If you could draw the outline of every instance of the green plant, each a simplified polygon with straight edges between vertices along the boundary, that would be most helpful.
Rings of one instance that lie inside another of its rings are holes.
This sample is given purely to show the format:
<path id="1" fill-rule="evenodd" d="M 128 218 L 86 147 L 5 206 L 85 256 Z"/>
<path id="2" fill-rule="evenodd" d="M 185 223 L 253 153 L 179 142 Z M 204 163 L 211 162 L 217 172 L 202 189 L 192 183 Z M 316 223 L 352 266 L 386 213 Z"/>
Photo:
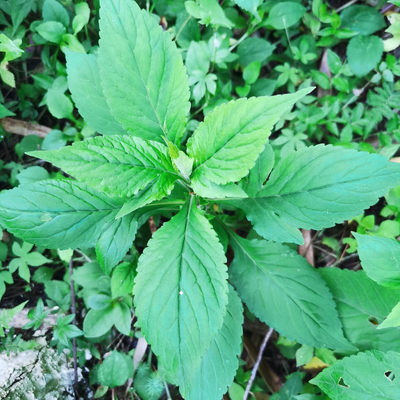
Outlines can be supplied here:
<path id="1" fill-rule="evenodd" d="M 43 267 L 34 272 L 32 285 L 44 283 L 47 307 L 59 307 L 52 341 L 60 350 L 73 347 L 70 339 L 76 338 L 81 365 L 85 363 L 85 348 L 98 360 L 112 347 L 113 353 L 91 371 L 93 381 L 114 388 L 135 377 L 131 392 L 150 399 L 160 398 L 165 380 L 177 384 L 186 399 L 220 399 L 229 385 L 231 399 L 242 398 L 250 374 L 240 369 L 231 387 L 239 362 L 244 300 L 248 317 L 257 317 L 281 333 L 279 348 L 300 367 L 315 357 L 340 370 L 336 359 L 362 349 L 399 350 L 393 325 L 382 334 L 375 329 L 391 311 L 396 315 L 398 294 L 369 280 L 364 274 L 330 268 L 316 271 L 296 252 L 294 245 L 304 242 L 299 228 L 320 230 L 350 218 L 359 223 L 359 233 L 374 232 L 375 220 L 360 214 L 400 181 L 400 167 L 378 154 L 360 153 L 352 149 L 362 149 L 391 156 L 396 150 L 397 99 L 396 60 L 387 60 L 366 84 L 358 70 L 351 55 L 347 64 L 340 47 L 326 51 L 328 71 L 319 70 L 320 46 L 332 46 L 348 38 L 353 42 L 373 40 L 384 19 L 370 7 L 337 13 L 321 1 L 313 1 L 311 12 L 297 1 L 274 2 L 246 1 L 225 2 L 222 6 L 215 0 L 186 2 L 186 10 L 167 2 L 155 2 L 149 7 L 178 21 L 164 33 L 154 17 L 127 0 L 103 0 L 100 15 L 101 40 L 98 49 L 90 44 L 94 26 L 84 2 L 64 7 L 55 0 L 44 1 L 41 16 L 31 26 L 34 43 L 40 46 L 44 72 L 33 74 L 33 83 L 18 89 L 21 102 L 10 101 L 7 107 L 28 117 L 37 117 L 36 104 L 40 101 L 57 127 L 45 140 L 26 138 L 15 147 L 20 163 L 10 162 L 4 168 L 12 172 L 7 184 L 20 187 L 0 194 L 0 224 L 18 237 L 41 248 L 57 249 L 62 262 L 82 260 L 67 249 L 80 248 L 80 255 L 98 260 L 76 268 L 73 277 L 82 313 L 76 317 L 83 330 L 72 325 L 70 281 L 54 250 L 45 254 L 56 260 L 58 279 L 53 279 L 54 268 Z M 140 328 L 158 359 L 158 372 L 151 371 L 151 351 L 147 365 L 141 365 L 135 375 L 120 343 L 126 339 L 131 345 Z M 305 374 L 295 372 L 275 398 L 285 398 L 287 392 L 309 400 L 318 389 L 302 383 Z M 40 299 L 27 327 L 37 329 L 48 313 Z M 24 156 L 25 151 L 62 169 L 76 180 L 33 164 L 40 162 Z M 339 260 L 341 243 L 349 243 L 355 252 L 356 240 L 345 236 L 341 241 L 328 237 L 321 240 L 334 246 Z M 27 276 L 29 250 L 9 261 Z M 365 31 L 365 24 L 353 24 L 360 12 L 374 19 L 374 31 Z M 8 270 L 0 271 L 1 287 L 14 282 Z M 311 96 L 311 82 L 332 94 Z M 149 217 L 159 229 L 151 237 L 146 223 Z M 186 69 L 171 37 L 183 48 Z M 361 105 L 356 98 L 365 90 L 367 104 Z M 281 133 L 268 142 L 273 126 Z M 320 141 L 341 146 L 309 146 Z M 278 90 L 292 94 L 267 97 Z M 239 14 L 234 3 L 251 14 Z M 85 122 L 78 118 L 73 107 L 74 102 Z M 265 35 L 250 36 L 261 27 Z M 138 318 L 134 332 L 131 325 L 133 316 Z M 255 391 L 268 390 L 256 382 Z M 236 40 L 230 27 L 241 32 Z M 243 98 L 231 101 L 232 92 Z M 200 31 L 197 20 L 208 26 Z M 343 393 L 329 393 L 335 400 Z M 61 63 L 65 52 L 68 68 Z M 370 143 L 377 137 L 376 150 Z M 302 32 L 306 24 L 311 34 Z M 192 105 L 192 119 L 187 118 Z"/>

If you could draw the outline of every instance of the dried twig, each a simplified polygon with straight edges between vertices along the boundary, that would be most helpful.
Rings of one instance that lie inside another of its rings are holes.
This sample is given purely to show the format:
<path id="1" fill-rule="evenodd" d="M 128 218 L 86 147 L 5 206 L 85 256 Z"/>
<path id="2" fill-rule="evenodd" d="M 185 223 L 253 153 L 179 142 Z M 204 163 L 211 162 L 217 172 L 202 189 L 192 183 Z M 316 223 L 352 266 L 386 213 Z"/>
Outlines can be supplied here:
<path id="1" fill-rule="evenodd" d="M 52 129 L 48 127 L 21 120 L 16 119 L 7 117 L 0 120 L 1 125 L 6 132 L 24 136 L 35 135 L 44 138 Z"/>
<path id="2" fill-rule="evenodd" d="M 274 330 L 270 328 L 265 336 L 265 337 L 260 347 L 258 354 L 257 359 L 253 367 L 250 378 L 246 387 L 245 392 L 243 396 L 243 400 L 247 400 L 249 394 L 255 378 L 256 376 L 257 371 L 261 362 L 262 357 L 263 353 L 272 334 Z"/>
<path id="3" fill-rule="evenodd" d="M 313 241 L 316 236 L 312 237 L 311 232 L 310 230 L 302 230 L 302 234 L 304 239 L 304 244 L 299 246 L 299 254 L 306 258 L 310 265 L 315 266 L 314 263 L 314 256 Z"/>

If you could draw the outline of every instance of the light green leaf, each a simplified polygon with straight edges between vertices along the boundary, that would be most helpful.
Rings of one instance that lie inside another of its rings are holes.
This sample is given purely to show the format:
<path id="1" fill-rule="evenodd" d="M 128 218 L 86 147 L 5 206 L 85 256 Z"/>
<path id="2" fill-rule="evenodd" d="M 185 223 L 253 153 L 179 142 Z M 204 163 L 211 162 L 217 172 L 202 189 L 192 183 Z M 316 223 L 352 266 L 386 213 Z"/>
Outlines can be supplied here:
<path id="1" fill-rule="evenodd" d="M 167 136 L 169 140 L 178 144 L 184 132 L 189 106 L 189 89 L 188 82 L 181 56 L 171 39 L 168 32 L 164 31 L 153 16 L 138 7 L 134 1 L 128 0 L 102 0 L 100 11 L 100 38 L 99 60 L 101 83 L 112 113 L 125 129 L 137 136 L 162 142 L 162 136 Z"/>
<path id="2" fill-rule="evenodd" d="M 53 164 L 79 180 L 99 190 L 114 196 L 129 197 L 135 194 L 140 190 L 145 188 L 150 184 L 156 183 L 158 190 L 163 191 L 163 197 L 167 194 L 170 187 L 178 177 L 169 159 L 167 147 L 157 142 L 148 142 L 136 137 L 126 135 L 122 136 L 112 136 L 94 137 L 54 151 L 40 151 L 30 152 L 29 155 L 40 158 Z"/>
<path id="3" fill-rule="evenodd" d="M 50 88 L 47 93 L 45 99 L 46 99 L 46 103 L 51 114 L 58 119 L 68 118 L 72 117 L 73 105 L 70 99 L 66 96 L 62 90 L 55 88 Z"/>
<path id="4" fill-rule="evenodd" d="M 298 3 L 290 1 L 280 2 L 274 5 L 271 9 L 266 20 L 266 24 L 270 25 L 276 29 L 285 29 L 290 27 L 298 22 L 302 17 L 306 11 L 305 7 Z"/>
<path id="5" fill-rule="evenodd" d="M 4 337 L 5 336 L 4 332 L 4 328 L 8 330 L 10 324 L 15 316 L 22 310 L 28 301 L 26 301 L 10 309 L 8 309 L 4 308 L 0 310 L 0 337 Z"/>
<path id="6" fill-rule="evenodd" d="M 185 381 L 186 377 L 200 362 L 212 339 L 222 326 L 227 300 L 228 285 L 224 251 L 208 221 L 197 208 L 192 197 L 190 202 L 176 215 L 155 232 L 148 245 L 140 257 L 134 290 L 135 298 L 135 311 L 139 325 L 157 357 L 168 380 L 175 383 Z"/>
<path id="7" fill-rule="evenodd" d="M 199 19 L 201 24 L 209 25 L 209 24 L 231 28 L 233 24 L 226 16 L 223 9 L 219 4 L 218 0 L 199 0 L 195 1 L 185 1 L 185 6 L 186 10 L 189 14 L 195 18 Z"/>
<path id="8" fill-rule="evenodd" d="M 260 17 L 257 11 L 258 6 L 264 1 L 260 0 L 234 0 L 234 1 L 238 6 L 247 11 L 251 13 L 259 20 L 260 20 Z"/>
<path id="9" fill-rule="evenodd" d="M 46 40 L 50 42 L 55 43 L 57 44 L 61 42 L 63 34 L 64 34 L 66 30 L 63 24 L 59 22 L 53 21 L 48 21 L 42 23 L 37 26 L 36 27 L 36 31 Z"/>
<path id="10" fill-rule="evenodd" d="M 75 5 L 75 12 L 76 14 L 72 22 L 72 27 L 75 35 L 80 32 L 83 28 L 85 26 L 88 24 L 90 16 L 90 10 L 89 5 L 85 2 L 80 2 Z"/>
<path id="11" fill-rule="evenodd" d="M 132 245 L 138 226 L 137 218 L 132 214 L 131 214 L 121 218 L 113 220 L 108 227 L 102 232 L 96 245 L 96 253 L 98 261 L 100 265 L 106 274 L 110 274 L 111 270 L 117 265 L 126 254 L 129 249 Z"/>
<path id="12" fill-rule="evenodd" d="M 374 35 L 368 36 L 363 36 L 359 35 L 352 38 L 349 42 L 347 48 L 347 57 L 351 71 L 358 77 L 361 77 L 366 75 L 376 67 L 382 56 L 383 50 L 383 44 L 382 39 Z"/>
<path id="13" fill-rule="evenodd" d="M 306 260 L 288 247 L 283 245 L 262 240 L 246 240 L 232 233 L 231 242 L 234 252 L 234 258 L 229 269 L 230 277 L 239 294 L 254 315 L 286 337 L 310 346 L 332 348 L 336 350 L 351 350 L 355 348 L 343 337 L 341 324 L 331 294 L 323 281 L 318 275 L 317 271 L 310 266 Z"/>
<path id="14" fill-rule="evenodd" d="M 32 184 L 26 185 L 0 193 L 0 222 L 8 231 L 29 242 L 48 248 L 58 248 L 62 249 L 94 246 L 104 228 L 114 219 L 117 212 L 121 206 L 120 202 L 95 191 L 78 182 L 68 181 L 47 180 Z"/>
<path id="15" fill-rule="evenodd" d="M 262 151 L 274 125 L 281 117 L 292 108 L 296 101 L 303 97 L 313 89 L 307 88 L 293 94 L 235 100 L 217 107 L 207 115 L 188 142 L 188 155 L 194 159 L 194 168 L 192 176 L 193 181 L 203 181 L 203 179 L 219 184 L 223 184 L 237 181 L 247 175 Z"/>
<path id="16" fill-rule="evenodd" d="M 373 281 L 369 279 L 363 271 L 341 270 L 337 268 L 324 268 L 318 270 L 326 282 L 333 295 L 344 330 L 345 334 L 349 341 L 361 350 L 374 349 L 385 351 L 391 350 L 400 351 L 400 343 L 398 339 L 400 335 L 400 328 L 377 329 L 378 324 L 382 322 L 392 309 L 397 303 L 400 297 L 400 290 L 396 289 L 391 289 L 380 286 Z"/>
<path id="17" fill-rule="evenodd" d="M 392 351 L 385 353 L 375 350 L 355 355 L 336 362 L 331 366 L 320 373 L 310 382 L 316 385 L 333 400 L 393 400 L 398 398 L 400 391 L 400 381 L 398 378 L 400 375 L 400 354 Z"/>
<path id="18" fill-rule="evenodd" d="M 378 329 L 384 329 L 394 327 L 400 327 L 400 302 L 394 306 L 394 307 L 390 313 L 385 319 L 377 328 Z"/>
<path id="19" fill-rule="evenodd" d="M 227 310 L 224 319 L 222 327 L 213 339 L 210 346 L 204 355 L 198 367 L 193 370 L 192 377 L 184 382 L 180 386 L 180 391 L 186 400 L 220 400 L 232 382 L 239 364 L 238 357 L 241 350 L 241 343 L 243 316 L 243 308 L 239 297 L 231 286 L 229 288 Z"/>
<path id="20" fill-rule="evenodd" d="M 66 52 L 68 80 L 68 85 L 79 112 L 88 124 L 100 133 L 106 135 L 121 135 L 127 133 L 112 115 L 109 107 L 106 101 L 100 81 L 100 76 L 98 68 L 98 61 L 96 56 L 78 53 Z"/>
<path id="21" fill-rule="evenodd" d="M 358 251 L 362 266 L 368 276 L 383 286 L 400 288 L 400 243 L 395 240 L 377 236 L 360 235 L 360 234 L 353 233 L 354 237 L 357 239 Z"/>
<path id="22" fill-rule="evenodd" d="M 202 197 L 218 199 L 229 198 L 246 198 L 248 197 L 245 191 L 239 186 L 233 183 L 229 183 L 224 185 L 219 185 L 215 183 L 209 181 L 205 179 L 200 180 L 202 181 L 193 181 L 192 184 L 193 191 L 198 195 Z"/>
<path id="23" fill-rule="evenodd" d="M 336 147 L 322 145 L 318 145 L 293 152 L 283 157 L 273 170 L 267 183 L 252 199 L 229 201 L 232 205 L 241 208 L 252 223 L 257 233 L 269 240 L 302 244 L 303 240 L 297 228 L 317 230 L 333 226 L 334 224 L 361 214 L 364 209 L 372 205 L 391 188 L 400 184 L 400 166 L 390 162 L 383 156 Z"/>

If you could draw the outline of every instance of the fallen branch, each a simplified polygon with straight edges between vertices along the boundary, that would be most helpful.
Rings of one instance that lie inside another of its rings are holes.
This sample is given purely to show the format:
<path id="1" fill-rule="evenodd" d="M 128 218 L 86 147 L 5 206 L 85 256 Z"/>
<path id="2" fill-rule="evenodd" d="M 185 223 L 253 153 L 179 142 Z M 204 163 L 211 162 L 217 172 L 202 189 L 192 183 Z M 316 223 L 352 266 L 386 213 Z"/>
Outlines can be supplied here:
<path id="1" fill-rule="evenodd" d="M 34 135 L 44 138 L 52 129 L 48 127 L 21 120 L 16 119 L 7 117 L 0 120 L 1 124 L 3 128 L 6 132 L 15 134 L 23 136 Z"/>

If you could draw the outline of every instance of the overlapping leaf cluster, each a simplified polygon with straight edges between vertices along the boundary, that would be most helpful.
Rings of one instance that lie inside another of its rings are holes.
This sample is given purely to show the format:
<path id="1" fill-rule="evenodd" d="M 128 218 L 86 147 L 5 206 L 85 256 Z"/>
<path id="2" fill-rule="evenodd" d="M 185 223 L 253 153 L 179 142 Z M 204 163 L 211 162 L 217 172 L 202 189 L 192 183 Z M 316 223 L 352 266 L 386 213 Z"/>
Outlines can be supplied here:
<path id="1" fill-rule="evenodd" d="M 342 353 L 350 353 L 362 348 L 362 343 L 350 333 L 334 286 L 324 274 L 320 274 L 285 243 L 303 243 L 299 229 L 323 229 L 359 214 L 400 181 L 400 168 L 383 157 L 332 146 L 319 145 L 288 154 L 275 163 L 268 139 L 274 125 L 312 88 L 286 95 L 235 100 L 213 108 L 184 145 L 189 108 L 189 85 L 182 58 L 175 45 L 150 14 L 128 0 L 101 0 L 100 41 L 97 54 L 67 53 L 67 63 L 69 87 L 81 114 L 90 126 L 103 135 L 58 150 L 29 153 L 58 167 L 75 179 L 48 180 L 21 186 L 0 195 L 0 221 L 9 231 L 28 242 L 49 248 L 96 247 L 99 264 L 108 273 L 120 262 L 134 241 L 137 230 L 150 215 L 162 214 L 166 207 L 177 213 L 156 231 L 140 257 L 134 289 L 137 322 L 158 358 L 160 369 L 171 383 L 176 383 L 185 399 L 220 399 L 234 378 L 241 346 L 242 299 L 254 315 L 287 337 L 309 346 L 330 348 Z M 226 226 L 220 211 L 240 208 L 254 227 L 256 239 L 243 238 Z M 210 221 L 228 234 L 234 257 L 228 272 L 224 248 Z M 119 322 L 111 309 L 110 327 Z"/>

